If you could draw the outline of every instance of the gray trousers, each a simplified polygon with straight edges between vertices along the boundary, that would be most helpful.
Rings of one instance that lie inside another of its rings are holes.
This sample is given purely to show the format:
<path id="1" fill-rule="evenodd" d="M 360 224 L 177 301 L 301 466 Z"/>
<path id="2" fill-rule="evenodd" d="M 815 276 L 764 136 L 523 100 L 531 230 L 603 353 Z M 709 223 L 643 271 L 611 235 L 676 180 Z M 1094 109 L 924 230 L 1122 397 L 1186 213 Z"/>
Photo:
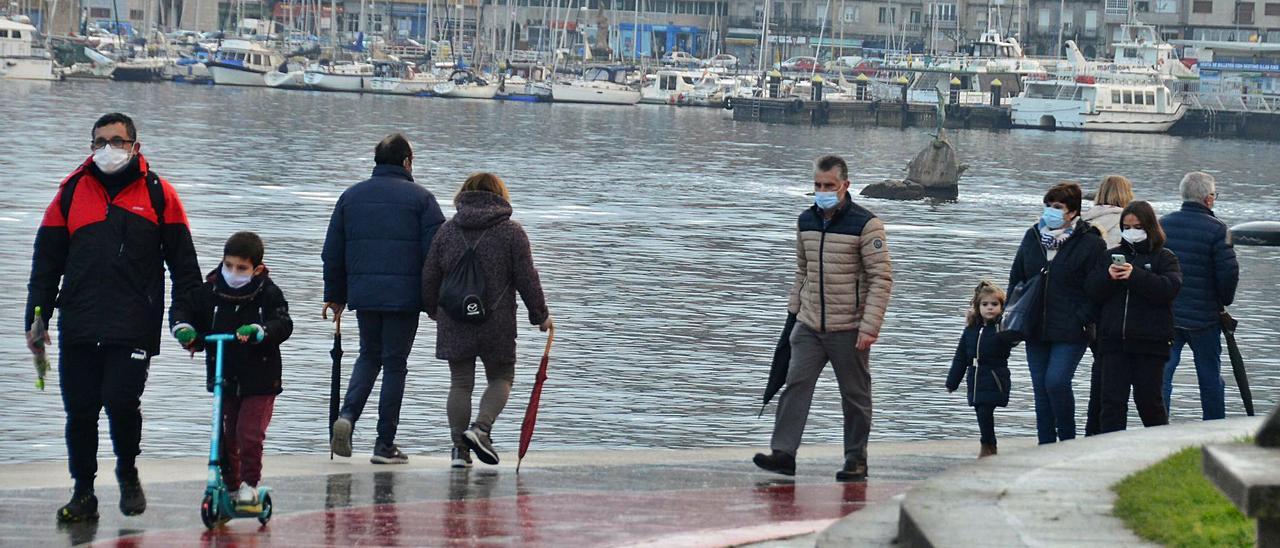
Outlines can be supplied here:
<path id="1" fill-rule="evenodd" d="M 449 361 L 451 373 L 451 384 L 447 399 L 446 410 L 453 443 L 457 447 L 467 447 L 462 441 L 462 433 L 470 426 L 472 409 L 471 402 L 475 384 L 476 357 L 465 359 Z M 514 361 L 484 361 L 484 369 L 488 384 L 481 398 L 475 422 L 487 429 L 491 428 L 508 401 L 514 379 L 515 367 Z"/>
<path id="2" fill-rule="evenodd" d="M 826 364 L 831 362 L 840 390 L 844 421 L 843 441 L 845 460 L 864 464 L 867 459 L 867 445 L 872 419 L 871 378 L 869 368 L 869 351 L 859 351 L 856 347 L 858 331 L 850 331 L 818 333 L 801 323 L 797 323 L 790 338 L 792 353 L 786 384 L 779 401 L 771 444 L 771 449 L 795 456 L 800 445 L 817 380 Z"/>

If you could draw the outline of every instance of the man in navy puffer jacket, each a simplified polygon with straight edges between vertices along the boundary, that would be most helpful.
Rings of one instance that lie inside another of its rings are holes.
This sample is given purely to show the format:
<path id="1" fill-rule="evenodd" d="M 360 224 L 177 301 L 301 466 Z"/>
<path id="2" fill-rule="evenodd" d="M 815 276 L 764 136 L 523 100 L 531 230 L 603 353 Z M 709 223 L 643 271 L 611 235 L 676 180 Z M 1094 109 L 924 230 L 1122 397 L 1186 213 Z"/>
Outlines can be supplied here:
<path id="1" fill-rule="evenodd" d="M 1212 210 L 1216 200 L 1216 183 L 1211 175 L 1199 171 L 1186 174 L 1179 185 L 1184 202 L 1181 210 L 1165 215 L 1160 222 L 1167 236 L 1166 247 L 1175 253 L 1182 267 L 1183 285 L 1174 302 L 1175 335 L 1164 373 L 1164 403 L 1168 412 L 1172 390 L 1172 379 L 1184 346 L 1188 344 L 1193 352 L 1204 420 L 1225 418 L 1225 387 L 1221 372 L 1220 313 L 1233 302 L 1239 278 L 1239 267 L 1226 224 L 1216 218 Z"/>
<path id="2" fill-rule="evenodd" d="M 375 166 L 372 177 L 346 190 L 335 205 L 323 250 L 325 315 L 332 310 L 336 319 L 346 307 L 357 311 L 360 347 L 340 414 L 333 426 L 332 451 L 340 456 L 351 457 L 351 436 L 354 425 L 364 408 L 379 370 L 385 368 L 378 409 L 377 439 L 371 461 L 376 464 L 400 464 L 408 459 L 394 444 L 407 372 L 407 360 L 416 335 L 422 305 L 421 288 L 422 267 L 437 229 L 445 220 L 434 195 L 412 178 L 413 150 L 403 135 L 397 133 L 387 136 L 375 149 Z"/>

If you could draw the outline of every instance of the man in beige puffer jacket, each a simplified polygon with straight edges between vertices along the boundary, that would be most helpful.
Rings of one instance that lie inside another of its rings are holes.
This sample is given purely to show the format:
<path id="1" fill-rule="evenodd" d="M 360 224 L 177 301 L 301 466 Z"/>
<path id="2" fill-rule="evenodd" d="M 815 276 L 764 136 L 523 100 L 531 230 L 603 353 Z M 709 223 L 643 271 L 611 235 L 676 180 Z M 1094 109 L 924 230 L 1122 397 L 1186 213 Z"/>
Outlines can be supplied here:
<path id="1" fill-rule="evenodd" d="M 878 338 L 890 298 L 893 272 L 883 224 L 874 214 L 850 200 L 847 164 L 838 156 L 825 156 L 816 162 L 814 180 L 815 204 L 799 216 L 797 236 L 797 268 L 788 311 L 798 318 L 790 339 L 792 354 L 784 391 L 780 397 L 771 444 L 772 455 L 756 454 L 755 463 L 762 468 L 787 475 L 794 475 L 795 461 L 818 377 L 828 361 L 832 364 L 839 386 L 844 416 L 845 467 L 836 474 L 839 481 L 864 481 L 867 474 L 866 448 L 871 426 L 872 410 L 869 350 Z"/>

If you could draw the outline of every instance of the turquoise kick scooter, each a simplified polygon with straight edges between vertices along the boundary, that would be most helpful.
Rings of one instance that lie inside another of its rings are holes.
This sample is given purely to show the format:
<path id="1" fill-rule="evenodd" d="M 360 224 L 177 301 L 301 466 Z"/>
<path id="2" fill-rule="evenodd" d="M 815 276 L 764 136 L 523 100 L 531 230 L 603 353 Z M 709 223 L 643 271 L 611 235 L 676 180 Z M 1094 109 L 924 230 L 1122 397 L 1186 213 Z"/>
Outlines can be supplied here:
<path id="1" fill-rule="evenodd" d="M 269 487 L 258 487 L 259 506 L 237 508 L 234 502 L 234 497 L 224 482 L 219 460 L 222 426 L 223 348 L 224 342 L 236 340 L 234 334 L 214 334 L 205 337 L 206 342 L 216 343 L 217 350 L 214 381 L 212 431 L 207 485 L 201 505 L 201 519 L 205 526 L 211 529 L 234 518 L 257 518 L 260 523 L 266 524 L 272 516 L 273 507 Z"/>

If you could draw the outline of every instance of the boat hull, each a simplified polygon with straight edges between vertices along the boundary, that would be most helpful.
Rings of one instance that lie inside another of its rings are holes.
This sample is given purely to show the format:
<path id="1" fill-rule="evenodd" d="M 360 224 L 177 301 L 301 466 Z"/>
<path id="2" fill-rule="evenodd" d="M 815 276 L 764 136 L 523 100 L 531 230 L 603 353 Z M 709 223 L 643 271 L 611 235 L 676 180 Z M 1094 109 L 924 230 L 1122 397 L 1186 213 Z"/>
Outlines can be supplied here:
<path id="1" fill-rule="evenodd" d="M 475 99 L 494 99 L 497 92 L 497 85 L 491 84 L 483 86 L 469 85 L 458 86 L 451 83 L 434 86 L 434 94 L 439 97 Z"/>
<path id="2" fill-rule="evenodd" d="M 364 90 L 366 80 L 373 77 L 362 75 L 337 74 L 318 72 L 307 72 L 304 77 L 305 83 L 311 88 L 324 91 L 349 92 L 360 92 Z"/>
<path id="3" fill-rule="evenodd" d="M 29 80 L 59 80 L 53 69 L 53 61 L 49 59 L 29 58 L 0 58 L 0 79 Z"/>
<path id="4" fill-rule="evenodd" d="M 267 87 L 286 89 L 301 89 L 304 85 L 303 78 L 305 74 L 301 71 L 282 72 L 276 71 L 264 73 L 263 79 Z"/>
<path id="5" fill-rule="evenodd" d="M 1140 133 L 1165 133 L 1186 114 L 1186 104 L 1179 104 L 1172 113 L 1130 112 L 1110 110 L 1087 112 L 1082 103 L 1071 101 L 1039 100 L 1013 101 L 1011 112 L 1012 123 L 1015 127 L 1049 129 Z"/>
<path id="6" fill-rule="evenodd" d="M 225 65 L 211 61 L 208 65 L 208 70 L 216 85 L 224 85 L 254 87 L 267 87 L 264 77 L 264 73 L 240 67 Z"/>
<path id="7" fill-rule="evenodd" d="M 392 77 L 387 78 L 381 77 L 365 78 L 363 91 L 371 93 L 398 95 L 420 95 L 429 92 L 437 82 L 426 80 L 408 80 Z"/>
<path id="8" fill-rule="evenodd" d="M 110 77 L 116 81 L 139 82 L 145 82 L 147 83 L 164 81 L 168 79 L 164 67 L 157 65 L 131 66 L 128 64 L 117 64 Z"/>
<path id="9" fill-rule="evenodd" d="M 634 106 L 641 101 L 641 95 L 640 91 L 558 84 L 552 86 L 552 97 L 555 102 Z"/>

